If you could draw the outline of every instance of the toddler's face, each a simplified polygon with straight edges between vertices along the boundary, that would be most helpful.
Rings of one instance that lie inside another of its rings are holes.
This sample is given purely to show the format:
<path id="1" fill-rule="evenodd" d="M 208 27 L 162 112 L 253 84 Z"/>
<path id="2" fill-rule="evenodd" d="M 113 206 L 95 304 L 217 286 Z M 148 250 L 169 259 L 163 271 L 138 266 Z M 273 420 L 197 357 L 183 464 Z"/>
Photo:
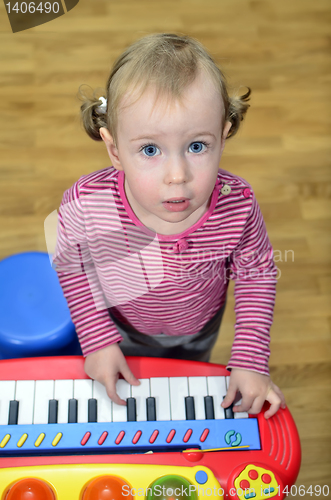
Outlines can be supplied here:
<path id="1" fill-rule="evenodd" d="M 155 105 L 155 92 L 150 87 L 135 103 L 130 103 L 128 95 L 123 102 L 125 106 L 119 109 L 116 147 L 107 129 L 101 129 L 101 133 L 114 167 L 124 171 L 126 196 L 134 212 L 144 225 L 161 234 L 175 234 L 185 230 L 192 225 L 206 212 L 215 183 L 226 136 L 230 127 L 230 123 L 223 124 L 223 104 L 219 94 L 208 77 L 202 71 L 192 85 L 185 90 L 181 102 L 172 99 L 169 103 L 165 97 L 160 97 Z"/>

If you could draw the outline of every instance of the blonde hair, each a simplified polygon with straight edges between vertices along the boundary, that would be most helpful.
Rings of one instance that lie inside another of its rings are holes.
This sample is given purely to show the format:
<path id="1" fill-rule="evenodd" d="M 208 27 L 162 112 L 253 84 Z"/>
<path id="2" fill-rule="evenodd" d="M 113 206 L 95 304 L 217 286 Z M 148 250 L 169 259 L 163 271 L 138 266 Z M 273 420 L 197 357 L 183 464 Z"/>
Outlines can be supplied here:
<path id="1" fill-rule="evenodd" d="M 250 88 L 243 96 L 229 97 L 225 76 L 199 41 L 186 36 L 182 36 L 174 34 L 153 34 L 140 39 L 126 49 L 124 53 L 117 59 L 111 71 L 106 87 L 106 93 L 102 93 L 107 99 L 107 111 L 102 114 L 98 108 L 101 104 L 96 90 L 90 97 L 80 88 L 79 96 L 83 102 L 81 109 L 82 122 L 87 133 L 93 140 L 102 140 L 99 131 L 100 127 L 107 127 L 116 142 L 116 136 L 119 105 L 125 94 L 129 91 L 139 90 L 138 98 L 142 95 L 148 86 L 152 85 L 156 88 L 157 96 L 165 94 L 176 99 L 180 99 L 184 91 L 194 80 L 201 69 L 210 76 L 221 96 L 224 107 L 224 123 L 229 120 L 232 124 L 228 137 L 235 135 L 249 106 L 248 102 L 251 92 Z"/>

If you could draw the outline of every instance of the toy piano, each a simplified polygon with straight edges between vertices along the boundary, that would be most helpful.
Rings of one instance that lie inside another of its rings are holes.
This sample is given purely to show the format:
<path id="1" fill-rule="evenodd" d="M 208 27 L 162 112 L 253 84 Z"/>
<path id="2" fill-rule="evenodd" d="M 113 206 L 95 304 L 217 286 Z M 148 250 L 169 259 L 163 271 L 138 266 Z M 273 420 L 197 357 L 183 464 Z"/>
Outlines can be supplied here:
<path id="1" fill-rule="evenodd" d="M 122 398 L 127 400 L 127 406 L 119 406 L 110 401 L 103 386 L 85 375 L 83 357 L 34 358 L 0 361 L 0 500 L 104 500 L 108 499 L 153 500 L 199 499 L 205 496 L 229 497 L 239 500 L 276 498 L 281 499 L 297 478 L 301 459 L 300 441 L 295 424 L 288 409 L 280 410 L 267 421 L 264 417 L 264 410 L 257 416 L 233 412 L 231 408 L 224 410 L 220 405 L 227 390 L 229 372 L 221 365 L 182 360 L 132 357 L 126 358 L 131 370 L 142 383 L 138 386 L 131 386 L 121 379 L 117 382 L 117 391 Z"/>

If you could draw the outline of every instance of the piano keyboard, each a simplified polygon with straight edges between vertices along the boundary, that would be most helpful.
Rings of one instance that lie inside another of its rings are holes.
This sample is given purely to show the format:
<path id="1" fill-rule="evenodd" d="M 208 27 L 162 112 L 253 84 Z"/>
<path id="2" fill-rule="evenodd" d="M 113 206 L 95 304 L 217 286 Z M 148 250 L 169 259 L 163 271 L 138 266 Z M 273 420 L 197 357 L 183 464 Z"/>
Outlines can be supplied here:
<path id="1" fill-rule="evenodd" d="M 224 492 L 224 498 L 232 495 L 231 491 L 249 487 L 257 492 L 256 500 L 264 500 L 295 484 L 300 466 L 301 454 L 300 441 L 295 424 L 288 408 L 279 410 L 270 420 L 264 417 L 268 404 L 254 417 L 222 409 L 220 405 L 226 392 L 229 372 L 221 365 L 173 359 L 126 357 L 130 369 L 142 383 L 139 387 L 131 387 L 123 381 L 118 382 L 118 391 L 127 401 L 127 406 L 122 407 L 112 404 L 101 385 L 86 378 L 83 357 L 71 356 L 9 360 L 0 360 L 0 498 L 14 497 L 18 491 L 44 488 L 41 498 L 45 499 L 45 488 L 51 485 L 50 498 L 65 500 L 82 498 L 86 488 L 94 492 L 95 481 L 103 481 L 106 474 L 122 478 L 135 488 L 148 485 L 159 476 L 163 476 L 170 464 L 179 468 L 175 474 L 201 486 L 202 469 L 206 472 L 209 481 L 211 470 Z M 245 488 L 237 500 L 245 500 Z M 153 472 L 156 465 L 161 473 Z M 194 473 L 195 461 L 198 468 Z M 281 493 L 279 500 L 285 496 Z M 202 451 L 191 451 L 198 448 Z"/>
<path id="2" fill-rule="evenodd" d="M 121 398 L 127 400 L 127 406 L 121 406 L 113 403 L 107 395 L 104 386 L 98 382 L 90 379 L 62 380 L 36 380 L 0 381 L 0 425 L 58 424 L 71 423 L 146 421 L 196 420 L 236 418 L 248 418 L 248 413 L 233 413 L 231 408 L 224 410 L 220 405 L 227 391 L 228 377 L 213 376 L 201 377 L 155 377 L 148 379 L 140 379 L 140 386 L 130 386 L 123 378 L 117 381 L 117 391 Z"/>
<path id="3" fill-rule="evenodd" d="M 214 376 L 190 377 L 152 377 L 148 379 L 140 379 L 141 384 L 133 387 L 121 378 L 117 383 L 117 393 L 128 402 L 126 406 L 117 405 L 110 400 L 103 385 L 90 379 L 60 380 L 36 380 L 0 381 L 0 454 L 39 454 L 81 452 L 88 453 L 104 451 L 109 453 L 132 452 L 132 445 L 139 452 L 158 450 L 179 450 L 194 447 L 203 449 L 240 446 L 248 446 L 252 449 L 260 449 L 259 433 L 256 419 L 248 417 L 247 413 L 234 413 L 231 407 L 225 410 L 220 406 L 227 389 L 228 377 Z M 235 431 L 233 423 L 236 417 Z"/>

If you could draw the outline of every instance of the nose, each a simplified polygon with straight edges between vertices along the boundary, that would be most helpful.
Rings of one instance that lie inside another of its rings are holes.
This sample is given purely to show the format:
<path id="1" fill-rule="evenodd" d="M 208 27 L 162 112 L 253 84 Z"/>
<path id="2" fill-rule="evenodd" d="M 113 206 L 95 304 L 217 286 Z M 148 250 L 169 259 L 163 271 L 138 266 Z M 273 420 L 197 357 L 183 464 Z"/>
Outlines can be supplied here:
<path id="1" fill-rule="evenodd" d="M 187 182 L 189 174 L 188 170 L 188 166 L 186 160 L 183 156 L 172 156 L 167 162 L 165 166 L 165 171 L 164 180 L 167 185 L 173 184 L 181 184 Z"/>

